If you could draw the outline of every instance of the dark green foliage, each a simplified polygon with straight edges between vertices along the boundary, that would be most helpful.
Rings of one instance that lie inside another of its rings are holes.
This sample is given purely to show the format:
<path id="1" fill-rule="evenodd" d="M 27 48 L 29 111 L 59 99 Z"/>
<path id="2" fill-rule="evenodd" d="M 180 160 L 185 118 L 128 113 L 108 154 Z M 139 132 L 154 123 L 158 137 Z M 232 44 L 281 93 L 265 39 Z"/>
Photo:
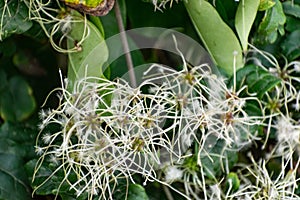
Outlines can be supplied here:
<path id="1" fill-rule="evenodd" d="M 38 112 L 47 95 L 52 89 L 61 84 L 58 77 L 58 68 L 63 69 L 62 78 L 68 77 L 73 82 L 79 78 L 85 77 L 86 66 L 90 66 L 93 70 L 88 70 L 88 75 L 113 79 L 124 75 L 127 71 L 125 57 L 122 56 L 108 65 L 103 64 L 113 55 L 123 50 L 120 41 L 114 44 L 99 43 L 120 32 L 113 9 L 107 16 L 97 17 L 88 17 L 90 29 L 89 38 L 82 44 L 83 51 L 75 53 L 63 54 L 53 51 L 47 36 L 41 28 L 39 23 L 29 20 L 29 10 L 24 0 L 0 0 L 0 185 L 0 199 L 7 200 L 55 199 L 55 195 L 60 200 L 84 200 L 88 199 L 86 192 L 77 197 L 75 191 L 67 182 L 61 163 L 55 164 L 46 159 L 32 181 L 33 176 L 38 157 L 34 150 L 39 125 Z M 279 64 L 282 69 L 287 58 L 288 62 L 299 60 L 300 56 L 300 0 L 270 1 L 249 13 L 246 20 L 242 20 L 240 16 L 244 14 L 238 2 L 233 0 L 215 0 L 203 1 L 209 9 L 199 12 L 203 6 L 196 1 L 189 7 L 183 4 L 193 0 L 173 2 L 172 7 L 168 3 L 161 11 L 155 10 L 151 0 L 119 0 L 124 25 L 127 30 L 142 27 L 159 27 L 175 29 L 191 37 L 201 44 L 212 43 L 206 46 L 212 57 L 225 62 L 220 70 L 227 71 L 222 75 L 227 76 L 229 89 L 233 87 L 234 82 L 232 74 L 233 68 L 233 50 L 237 50 L 238 54 L 236 62 L 238 69 L 236 73 L 236 92 L 246 86 L 239 94 L 239 97 L 257 97 L 257 100 L 248 100 L 242 109 L 250 116 L 263 116 L 263 112 L 258 101 L 264 102 L 275 87 L 281 84 L 283 80 L 258 66 L 244 63 L 248 56 L 246 52 L 251 48 L 248 42 L 253 44 L 259 49 L 266 50 L 279 60 Z M 241 188 L 239 174 L 235 170 L 237 162 L 247 166 L 249 162 L 247 155 L 239 156 L 257 148 L 255 143 L 239 152 L 235 148 L 235 143 L 231 147 L 235 150 L 230 150 L 224 140 L 211 136 L 212 145 L 197 157 L 196 145 L 192 144 L 188 151 L 194 152 L 192 156 L 187 156 L 182 162 L 184 167 L 195 172 L 200 176 L 204 176 L 208 184 L 220 182 L 223 190 L 231 194 Z M 143 177 L 139 175 L 133 175 L 135 183 L 131 183 L 129 179 L 120 179 L 115 189 L 113 196 L 115 200 L 146 200 L 167 199 L 165 192 L 161 184 L 155 181 L 148 181 L 147 186 L 142 186 Z M 140 49 L 130 53 L 135 67 L 150 62 L 159 63 L 165 61 L 171 63 L 174 69 L 183 64 L 174 62 L 162 52 L 153 49 L 149 50 Z M 71 36 L 61 42 L 63 47 L 73 48 L 81 37 L 83 28 L 83 24 L 78 23 L 72 27 Z M 272 127 L 270 133 L 271 142 L 266 146 L 270 149 L 259 150 L 257 157 L 264 155 L 273 150 L 276 137 L 276 129 Z M 251 133 L 255 133 L 262 138 L 266 138 L 267 126 L 263 123 L 249 127 Z M 50 98 L 45 108 L 51 108 L 57 106 L 57 100 L 54 93 Z M 183 191 L 183 180 L 170 184 L 175 188 L 179 188 Z M 77 179 L 76 174 L 69 174 L 68 179 L 73 184 Z M 128 37 L 130 46 L 138 47 L 139 43 Z M 300 118 L 299 111 L 287 113 L 296 119 Z M 275 167 L 272 165 L 268 166 L 278 173 L 280 167 L 277 162 Z M 174 199 L 185 199 L 180 195 L 171 191 Z M 112 94 L 108 94 L 104 101 L 110 105 Z M 141 37 L 151 39 L 151 33 L 141 33 Z M 214 25 L 204 19 L 214 19 L 220 20 Z M 203 168 L 203 175 L 197 162 L 199 157 Z M 70 12 L 61 0 L 62 10 Z M 295 100 L 287 105 L 292 111 Z M 157 176 L 164 177 L 164 171 L 158 171 Z M 295 87 L 299 90 L 299 82 L 294 81 Z M 299 72 L 294 72 L 292 76 L 299 77 Z M 224 34 L 225 26 L 230 39 Z M 54 36 L 54 40 L 59 39 L 60 33 Z M 251 54 L 251 56 L 261 59 L 259 55 Z M 52 24 L 46 24 L 45 29 L 49 28 Z M 295 193 L 300 194 L 299 186 Z M 245 159 L 238 161 L 238 156 Z M 217 47 L 216 40 L 221 46 Z M 252 16 L 254 21 L 248 20 Z M 92 199 L 99 199 L 98 195 Z M 103 71 L 102 66 L 107 67 Z M 233 184 L 231 189 L 229 182 Z M 81 16 L 79 12 L 75 15 Z"/>
<path id="2" fill-rule="evenodd" d="M 300 55 L 300 30 L 296 30 L 291 33 L 287 35 L 287 36 L 280 45 L 282 49 L 285 56 L 287 56 L 288 60 L 293 60 L 297 59 Z"/>
<path id="3" fill-rule="evenodd" d="M 207 148 L 208 155 L 203 154 L 200 158 L 201 162 L 203 166 L 205 175 L 208 179 L 213 180 L 214 180 L 221 176 L 221 175 L 225 173 L 225 168 L 228 167 L 229 169 L 233 167 L 237 161 L 237 152 L 227 149 L 226 144 L 227 143 L 223 140 L 212 137 L 215 141 L 216 139 L 215 145 L 210 146 L 212 147 Z"/>
<path id="4" fill-rule="evenodd" d="M 1 41 L 13 34 L 21 34 L 31 28 L 32 24 L 32 23 L 28 18 L 28 9 L 24 2 L 22 1 L 6 1 L 9 3 L 6 5 L 4 0 L 0 1 L 0 14 L 1 18 L 0 25 L 0 41 Z"/>
<path id="5" fill-rule="evenodd" d="M 31 199 L 31 193 L 32 191 L 24 166 L 27 161 L 31 159 L 35 156 L 34 149 L 35 133 L 37 131 L 33 124 L 36 122 L 26 123 L 20 125 L 7 122 L 1 125 L 0 130 L 0 181 L 0 199 L 10 200 L 21 199 L 27 200 Z"/>
<path id="6" fill-rule="evenodd" d="M 265 93 L 271 89 L 276 85 L 280 83 L 280 79 L 267 71 L 262 69 L 262 68 L 252 64 L 248 65 L 247 65 L 243 68 L 237 71 L 236 76 L 236 89 L 238 90 L 243 86 L 247 85 L 247 92 L 251 93 L 255 93 L 258 98 L 261 99 Z M 229 84 L 233 86 L 233 80 L 232 78 Z"/>
<path id="7" fill-rule="evenodd" d="M 35 110 L 36 106 L 35 100 L 32 93 L 32 90 L 25 80 L 21 77 L 19 76 L 15 76 L 8 80 L 2 80 L 0 79 L 1 82 L 7 82 L 7 84 L 3 85 L 3 89 L 0 93 L 0 114 L 3 119 L 7 121 L 22 121 L 29 117 L 33 112 Z"/>
<path id="8" fill-rule="evenodd" d="M 70 189 L 70 186 L 65 179 L 63 168 L 62 169 L 59 162 L 58 165 L 54 165 L 53 163 L 49 162 L 44 162 L 39 171 L 34 175 L 36 176 L 35 180 L 31 184 L 34 189 L 37 187 L 39 188 L 35 191 L 36 196 L 37 195 L 51 196 L 50 195 L 56 196 L 60 196 L 62 200 L 69 200 L 74 199 L 81 200 L 85 200 L 87 197 L 86 192 L 79 196 L 76 196 L 75 191 Z M 29 162 L 25 164 L 26 171 L 29 177 L 29 180 L 32 181 L 33 174 L 37 160 L 34 159 Z M 74 182 L 76 179 L 76 174 L 72 174 L 68 176 L 68 181 Z"/>

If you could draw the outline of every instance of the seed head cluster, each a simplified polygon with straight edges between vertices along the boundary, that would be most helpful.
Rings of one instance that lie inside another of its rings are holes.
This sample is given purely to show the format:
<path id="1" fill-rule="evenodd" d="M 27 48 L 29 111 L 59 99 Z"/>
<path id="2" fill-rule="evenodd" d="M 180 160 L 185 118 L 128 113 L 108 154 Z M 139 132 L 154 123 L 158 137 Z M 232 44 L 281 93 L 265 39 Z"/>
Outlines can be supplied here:
<path id="1" fill-rule="evenodd" d="M 204 170 L 201 164 L 201 157 L 209 156 L 209 152 L 218 140 L 226 140 L 226 146 L 239 149 L 251 142 L 255 135 L 249 127 L 258 123 L 258 119 L 248 116 L 243 109 L 245 102 L 249 99 L 238 97 L 238 93 L 227 88 L 224 81 L 211 73 L 206 65 L 201 65 L 188 70 L 185 63 L 182 71 L 176 71 L 170 68 L 154 64 L 145 72 L 143 81 L 137 88 L 133 88 L 124 80 L 120 78 L 111 81 L 104 78 L 86 77 L 74 83 L 72 90 L 68 88 L 67 81 L 63 81 L 62 87 L 58 89 L 59 106 L 52 110 L 44 110 L 39 113 L 42 121 L 40 126 L 41 132 L 37 139 L 36 150 L 41 157 L 37 163 L 35 173 L 39 171 L 44 161 L 55 163 L 57 167 L 49 179 L 61 170 L 64 172 L 64 180 L 78 196 L 87 194 L 91 200 L 95 195 L 101 199 L 111 199 L 119 179 L 125 179 L 129 182 L 135 182 L 133 175 L 138 174 L 142 176 L 145 184 L 149 181 L 158 181 L 170 186 L 170 183 L 183 177 L 187 180 L 193 179 L 193 183 L 205 190 L 205 177 L 198 174 Z M 186 187 L 188 192 L 185 196 L 187 197 L 195 193 L 187 182 Z M 198 152 L 191 157 L 191 146 L 199 146 Z M 59 131 L 49 133 L 48 127 Z M 157 174 L 160 170 L 165 171 L 165 175 Z M 213 137 L 215 141 L 207 140 Z"/>

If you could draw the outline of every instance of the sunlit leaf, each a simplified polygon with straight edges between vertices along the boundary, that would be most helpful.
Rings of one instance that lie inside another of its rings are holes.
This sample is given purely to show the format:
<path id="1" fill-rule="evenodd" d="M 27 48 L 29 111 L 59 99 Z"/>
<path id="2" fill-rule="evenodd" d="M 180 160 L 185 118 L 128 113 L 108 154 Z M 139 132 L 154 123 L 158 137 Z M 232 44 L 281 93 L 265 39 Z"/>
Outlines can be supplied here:
<path id="1" fill-rule="evenodd" d="M 108 50 L 100 31 L 95 25 L 88 21 L 86 25 L 87 25 L 89 29 L 89 35 L 80 46 L 80 51 L 73 53 L 69 53 L 69 63 L 68 78 L 72 84 L 76 80 L 77 80 L 86 76 L 101 77 L 102 75 L 102 71 L 101 66 L 104 64 L 108 57 Z M 83 21 L 79 23 L 74 23 L 72 27 L 71 38 L 75 38 L 75 42 L 80 40 L 82 36 L 85 29 L 85 25 Z M 68 39 L 68 47 L 73 49 L 74 45 L 74 40 Z"/>
<path id="2" fill-rule="evenodd" d="M 239 3 L 239 5 L 236 13 L 235 22 L 235 26 L 241 43 L 243 48 L 243 50 L 247 50 L 248 42 L 248 37 L 253 23 L 255 19 L 260 1 L 258 0 L 241 0 Z"/>
<path id="3" fill-rule="evenodd" d="M 234 57 L 234 53 L 236 53 L 236 67 L 240 69 L 243 65 L 242 49 L 238 40 L 234 33 L 224 22 L 221 18 L 218 13 L 215 9 L 209 2 L 202 0 L 190 0 L 185 3 L 185 5 L 193 23 L 202 41 L 216 64 L 225 70 L 228 74 L 232 74 L 233 70 Z"/>
<path id="4" fill-rule="evenodd" d="M 233 172 L 231 172 L 227 175 L 226 182 L 226 190 L 231 193 L 238 190 L 240 186 L 240 181 L 237 174 Z"/>
<path id="5" fill-rule="evenodd" d="M 263 11 L 267 10 L 271 8 L 275 5 L 275 2 L 272 0 L 260 0 L 259 9 L 259 11 Z"/>
<path id="6" fill-rule="evenodd" d="M 270 9 L 267 10 L 263 19 L 259 26 L 257 33 L 256 40 L 261 43 L 274 43 L 278 36 L 278 31 L 282 36 L 284 33 L 284 27 L 283 27 L 286 21 L 286 17 L 283 11 L 282 5 L 280 1 L 279 0 L 275 0 L 276 4 Z"/>
<path id="7" fill-rule="evenodd" d="M 127 200 L 147 200 L 149 199 L 144 188 L 141 185 L 137 184 L 130 184 L 128 188 L 128 196 Z"/>
<path id="8" fill-rule="evenodd" d="M 92 16 L 89 16 L 89 20 L 97 27 L 103 37 L 105 37 L 105 33 L 104 28 L 102 24 L 102 20 L 101 22 L 100 17 L 94 16 L 90 15 Z"/>

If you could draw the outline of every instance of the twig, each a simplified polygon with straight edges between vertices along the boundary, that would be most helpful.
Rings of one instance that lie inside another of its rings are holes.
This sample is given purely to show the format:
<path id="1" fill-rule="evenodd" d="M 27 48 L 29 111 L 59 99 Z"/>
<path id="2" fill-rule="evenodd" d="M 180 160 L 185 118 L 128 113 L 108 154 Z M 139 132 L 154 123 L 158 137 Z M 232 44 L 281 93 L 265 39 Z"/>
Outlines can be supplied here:
<path id="1" fill-rule="evenodd" d="M 130 82 L 131 82 L 131 86 L 135 88 L 137 86 L 136 81 L 135 72 L 134 74 L 133 64 L 129 48 L 128 42 L 125 31 L 122 18 L 120 9 L 119 5 L 118 0 L 116 0 L 114 8 L 115 10 L 116 19 L 118 24 L 118 28 L 119 28 L 122 45 L 123 49 L 125 53 L 125 57 L 128 70 L 129 74 Z"/>

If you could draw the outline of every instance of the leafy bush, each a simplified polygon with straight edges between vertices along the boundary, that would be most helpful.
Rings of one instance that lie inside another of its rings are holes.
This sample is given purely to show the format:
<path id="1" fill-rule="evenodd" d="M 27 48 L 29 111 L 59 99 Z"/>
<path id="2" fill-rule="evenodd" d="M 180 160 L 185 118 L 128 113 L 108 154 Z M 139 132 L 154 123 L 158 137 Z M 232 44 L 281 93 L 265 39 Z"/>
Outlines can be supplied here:
<path id="1" fill-rule="evenodd" d="M 184 1 L 162 0 L 132 1 L 116 0 L 78 1 L 72 0 L 57 1 L 43 0 L 5 0 L 0 2 L 0 135 L 1 139 L 0 152 L 0 199 L 61 199 L 65 200 L 78 199 L 140 199 L 300 199 L 299 179 L 300 127 L 300 61 L 300 0 L 293 0 L 190 0 Z"/>

